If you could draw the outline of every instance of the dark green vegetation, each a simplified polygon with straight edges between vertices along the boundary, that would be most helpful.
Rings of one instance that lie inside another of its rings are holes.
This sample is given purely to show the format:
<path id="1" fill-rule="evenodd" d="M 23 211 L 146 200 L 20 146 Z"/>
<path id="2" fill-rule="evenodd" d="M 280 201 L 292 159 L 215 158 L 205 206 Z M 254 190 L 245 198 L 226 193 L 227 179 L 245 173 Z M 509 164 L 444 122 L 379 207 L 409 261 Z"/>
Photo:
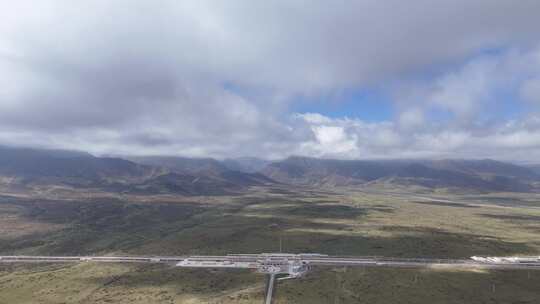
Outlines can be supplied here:
<path id="1" fill-rule="evenodd" d="M 363 192 L 314 193 L 292 188 L 257 188 L 243 195 L 211 197 L 115 196 L 102 193 L 90 198 L 59 200 L 43 197 L 1 196 L 0 203 L 0 254 L 134 254 L 151 254 L 168 255 L 246 253 L 278 251 L 281 237 L 286 252 L 317 252 L 338 255 L 378 255 L 404 257 L 466 258 L 472 255 L 515 255 L 538 254 L 540 250 L 538 235 L 540 211 L 527 205 L 503 209 L 489 205 L 489 199 L 471 208 L 462 196 L 446 203 L 418 199 L 415 194 L 403 193 L 398 196 Z M 264 279 L 261 275 L 245 271 L 188 270 L 154 265 L 99 265 L 91 263 L 76 265 L 0 265 L 0 303 L 35 303 L 38 298 L 44 303 L 260 303 Z M 540 282 L 540 273 L 519 271 L 473 272 L 438 269 L 433 270 L 328 268 L 313 271 L 304 278 L 279 283 L 276 303 L 537 303 L 540 293 L 537 287 Z M 21 228 L 14 231 L 7 226 Z"/>
<path id="2" fill-rule="evenodd" d="M 489 160 L 393 161 L 337 161 L 294 157 L 270 164 L 256 159 L 224 160 L 157 157 L 132 159 L 102 158 L 75 152 L 0 148 L 0 254 L 89 255 L 179 255 L 277 252 L 282 240 L 284 252 L 312 252 L 336 255 L 374 255 L 394 257 L 463 258 L 477 256 L 540 255 L 540 212 L 539 175 L 527 168 Z M 74 265 L 0 265 L 0 303 L 261 303 L 264 277 L 248 271 L 203 269 L 193 270 L 160 265 L 128 265 L 83 263 Z M 303 278 L 278 283 L 276 303 L 540 303 L 540 272 L 514 271 L 460 271 L 453 269 L 349 269 L 339 268 L 316 269 Z"/>

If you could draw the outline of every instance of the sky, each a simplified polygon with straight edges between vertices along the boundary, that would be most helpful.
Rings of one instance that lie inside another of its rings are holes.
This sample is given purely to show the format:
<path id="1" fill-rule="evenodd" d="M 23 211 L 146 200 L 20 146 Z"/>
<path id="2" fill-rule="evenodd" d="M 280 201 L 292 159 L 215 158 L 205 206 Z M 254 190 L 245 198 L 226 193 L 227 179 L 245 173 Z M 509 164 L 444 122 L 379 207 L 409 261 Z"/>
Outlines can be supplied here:
<path id="1" fill-rule="evenodd" d="M 347 159 L 414 158 L 490 158 L 523 162 L 540 162 L 540 1 L 465 0 L 357 1 L 278 0 L 252 1 L 161 0 L 73 1 L 66 0 L 14 1 L 0 0 L 0 145 L 82 150 L 99 155 L 171 155 L 220 158 L 250 156 L 276 160 L 291 155 Z"/>

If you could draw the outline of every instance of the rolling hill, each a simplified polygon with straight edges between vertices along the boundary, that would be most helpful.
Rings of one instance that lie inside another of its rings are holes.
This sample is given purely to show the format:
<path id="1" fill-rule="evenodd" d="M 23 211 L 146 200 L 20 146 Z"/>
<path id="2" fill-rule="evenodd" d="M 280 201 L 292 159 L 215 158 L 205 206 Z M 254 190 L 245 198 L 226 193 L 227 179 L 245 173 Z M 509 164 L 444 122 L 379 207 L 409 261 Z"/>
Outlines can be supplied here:
<path id="1" fill-rule="evenodd" d="M 175 172 L 188 173 L 210 173 L 208 174 L 223 172 L 229 170 L 223 163 L 211 158 L 194 158 L 170 156 L 127 156 L 122 158 L 124 158 L 137 163 L 151 166 L 162 167 Z"/>
<path id="2" fill-rule="evenodd" d="M 271 163 L 253 158 L 217 160 L 210 158 L 194 158 L 157 156 L 120 158 L 114 157 L 98 157 L 82 152 L 0 147 L 0 182 L 26 186 L 43 185 L 65 185 L 73 187 L 92 187 L 117 192 L 156 193 L 174 193 L 186 195 L 213 195 L 237 192 L 252 186 L 268 185 L 277 182 L 294 185 L 311 186 L 352 187 L 362 185 L 375 185 L 381 183 L 387 185 L 418 186 L 432 189 L 445 188 L 484 191 L 505 191 L 524 192 L 537 191 L 540 184 L 540 174 L 532 168 L 491 160 L 459 160 L 455 159 L 437 160 L 347 160 L 321 159 L 295 156 Z"/>
<path id="3" fill-rule="evenodd" d="M 528 165 L 527 168 L 531 170 L 537 174 L 540 175 L 540 164 L 536 164 L 534 165 Z"/>
<path id="4" fill-rule="evenodd" d="M 29 187 L 59 185 L 75 187 L 91 187 L 113 192 L 157 193 L 172 193 L 188 195 L 209 195 L 224 194 L 241 190 L 248 187 L 272 182 L 268 177 L 258 173 L 244 173 L 230 170 L 217 161 L 209 159 L 167 158 L 148 158 L 138 163 L 120 158 L 108 157 L 96 157 L 87 153 L 69 151 L 19 148 L 0 147 L 0 183 L 8 184 L 12 187 L 19 186 Z"/>
<path id="5" fill-rule="evenodd" d="M 151 182 L 155 185 L 161 185 L 163 181 L 169 187 L 176 189 L 180 189 L 186 185 L 183 181 L 187 182 L 190 178 L 193 184 L 197 184 L 196 189 L 214 189 L 203 192 L 208 193 L 217 193 L 219 188 L 238 189 L 244 187 L 262 185 L 275 182 L 263 174 L 250 170 L 243 170 L 240 168 L 227 166 L 225 163 L 211 158 L 195 158 L 164 156 L 148 156 L 146 157 L 127 157 L 128 159 L 145 165 L 156 166 L 168 171 L 168 173 L 159 177 Z"/>
<path id="6" fill-rule="evenodd" d="M 159 173 L 159 170 L 118 158 L 105 158 L 95 157 L 87 153 L 61 150 L 50 150 L 0 147 L 0 176 L 14 178 L 23 183 L 62 183 L 77 186 L 95 186 L 115 182 L 121 182 L 125 183 L 140 182 Z"/>
<path id="7" fill-rule="evenodd" d="M 224 165 L 228 168 L 235 171 L 239 171 L 243 172 L 252 173 L 258 172 L 265 168 L 265 167 L 272 162 L 270 161 L 253 157 L 243 157 L 239 158 L 228 158 L 223 160 L 222 163 Z"/>
<path id="8" fill-rule="evenodd" d="M 352 186 L 380 182 L 384 182 L 405 185 L 416 185 L 431 188 L 461 188 L 488 191 L 530 191 L 534 190 L 533 184 L 540 179 L 539 175 L 527 168 L 492 160 L 345 160 L 323 159 L 300 157 L 290 157 L 282 161 L 272 163 L 262 170 L 265 175 L 277 181 L 293 184 L 319 186 Z"/>

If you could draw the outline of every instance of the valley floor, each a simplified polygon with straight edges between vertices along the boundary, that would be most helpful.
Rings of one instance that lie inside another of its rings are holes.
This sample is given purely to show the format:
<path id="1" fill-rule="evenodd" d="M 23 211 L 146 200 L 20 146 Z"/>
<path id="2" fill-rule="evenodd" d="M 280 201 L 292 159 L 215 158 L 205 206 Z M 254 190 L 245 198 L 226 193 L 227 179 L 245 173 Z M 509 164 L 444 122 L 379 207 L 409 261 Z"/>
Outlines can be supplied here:
<path id="1" fill-rule="evenodd" d="M 418 193 L 404 189 L 364 188 L 348 189 L 268 188 L 261 187 L 237 196 L 186 197 L 164 196 L 132 196 L 103 193 L 71 193 L 60 196 L 46 193 L 21 194 L 5 193 L 0 196 L 0 254 L 86 255 L 91 254 L 175 255 L 279 252 L 280 238 L 285 252 L 312 252 L 336 255 L 373 255 L 403 257 L 467 258 L 474 255 L 504 256 L 515 255 L 540 255 L 540 196 L 533 194 L 507 193 L 476 194 Z M 263 276 L 251 272 L 232 270 L 181 269 L 156 265 L 102 265 L 87 263 L 75 265 L 0 265 L 0 303 L 262 303 Z M 540 272 L 516 271 L 478 271 L 394 269 L 359 269 L 339 268 L 316 269 L 303 278 L 279 282 L 275 303 L 540 303 Z"/>

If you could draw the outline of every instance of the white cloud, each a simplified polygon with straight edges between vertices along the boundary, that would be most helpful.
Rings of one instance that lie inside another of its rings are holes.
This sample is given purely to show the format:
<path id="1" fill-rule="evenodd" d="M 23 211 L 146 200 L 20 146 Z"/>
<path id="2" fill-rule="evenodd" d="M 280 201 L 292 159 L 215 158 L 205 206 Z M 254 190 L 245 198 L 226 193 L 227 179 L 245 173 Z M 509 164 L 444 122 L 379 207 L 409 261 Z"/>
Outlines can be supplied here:
<path id="1" fill-rule="evenodd" d="M 304 113 L 302 114 L 297 114 L 297 117 L 304 120 L 309 123 L 315 124 L 319 124 L 330 123 L 332 120 L 329 118 L 318 113 Z"/>
<path id="2" fill-rule="evenodd" d="M 540 105 L 540 77 L 537 78 L 529 79 L 523 83 L 520 89 L 520 94 L 523 99 L 532 103 L 534 103 Z"/>
<path id="3" fill-rule="evenodd" d="M 480 59 L 480 60 L 469 63 L 458 72 L 445 75 L 438 79 L 434 83 L 432 92 L 428 99 L 436 105 L 449 110 L 459 116 L 468 118 L 481 108 L 481 103 L 486 102 L 493 90 L 496 83 L 493 77 L 497 64 L 496 60 L 490 60 Z"/>
<path id="4" fill-rule="evenodd" d="M 413 108 L 407 109 L 400 114 L 399 119 L 399 125 L 406 129 L 416 128 L 422 126 L 425 121 L 424 114 L 422 110 L 419 108 L 415 107 Z"/>
<path id="5" fill-rule="evenodd" d="M 353 135 L 347 134 L 343 127 L 337 126 L 316 125 L 311 127 L 315 137 L 314 141 L 307 142 L 303 144 L 304 154 L 307 152 L 319 156 L 333 157 L 346 155 L 357 150 L 356 143 L 356 137 Z"/>
<path id="6" fill-rule="evenodd" d="M 469 143 L 471 139 L 471 135 L 466 132 L 460 131 L 439 131 L 441 132 L 429 133 L 422 133 L 414 134 L 415 140 L 415 144 L 419 146 L 421 150 L 427 150 L 435 152 L 453 152 L 458 151 L 463 148 Z"/>
<path id="7" fill-rule="evenodd" d="M 520 89 L 522 98 L 535 102 L 538 98 L 537 78 L 540 73 L 540 50 L 532 48 L 540 39 L 539 1 L 440 1 L 435 5 L 429 1 L 359 1 L 332 3 L 321 1 L 167 1 L 112 1 L 0 1 L 0 144 L 18 144 L 87 150 L 96 153 L 174 154 L 217 157 L 251 155 L 266 157 L 282 157 L 290 154 L 323 155 L 343 157 L 405 157 L 454 153 L 469 156 L 484 155 L 485 151 L 476 147 L 476 142 L 504 150 L 513 145 L 526 149 L 537 149 L 535 138 L 538 127 L 532 123 L 507 126 L 502 122 L 467 130 L 483 112 L 491 110 L 500 88 Z M 319 113 L 291 114 L 296 97 L 321 99 L 343 90 L 375 87 L 388 88 L 390 83 L 404 87 L 415 96 L 398 96 L 396 121 L 367 122 L 357 119 L 331 118 Z M 432 109 L 450 111 L 466 123 L 435 123 L 430 115 Z M 485 55 L 485 49 L 510 49 Z"/>
<path id="8" fill-rule="evenodd" d="M 469 131 L 458 128 L 441 127 L 436 125 L 427 123 L 423 128 L 413 130 L 409 129 L 405 130 L 398 124 L 390 122 L 369 123 L 356 119 L 333 119 L 326 117 L 324 126 L 305 120 L 315 134 L 315 140 L 308 140 L 303 143 L 299 154 L 315 156 L 345 158 L 421 158 L 425 157 L 446 158 L 495 158 L 511 160 L 536 160 L 540 152 L 540 118 L 533 116 L 528 119 L 518 122 L 493 125 L 474 131 Z"/>
<path id="9" fill-rule="evenodd" d="M 512 48 L 494 53 L 487 53 L 473 58 L 460 65 L 455 65 L 434 76 L 423 79 L 399 82 L 393 89 L 394 93 L 393 97 L 398 101 L 399 109 L 398 121 L 405 128 L 422 124 L 423 120 L 432 121 L 435 119 L 428 114 L 433 111 L 450 115 L 445 116 L 451 121 L 444 121 L 451 125 L 460 124 L 464 127 L 472 126 L 478 123 L 479 119 L 495 119 L 502 123 L 501 119 L 508 119 L 505 112 L 500 108 L 500 104 L 514 104 L 518 109 L 522 99 L 536 105 L 540 94 L 540 59 L 540 44 L 535 47 L 523 50 Z"/>

